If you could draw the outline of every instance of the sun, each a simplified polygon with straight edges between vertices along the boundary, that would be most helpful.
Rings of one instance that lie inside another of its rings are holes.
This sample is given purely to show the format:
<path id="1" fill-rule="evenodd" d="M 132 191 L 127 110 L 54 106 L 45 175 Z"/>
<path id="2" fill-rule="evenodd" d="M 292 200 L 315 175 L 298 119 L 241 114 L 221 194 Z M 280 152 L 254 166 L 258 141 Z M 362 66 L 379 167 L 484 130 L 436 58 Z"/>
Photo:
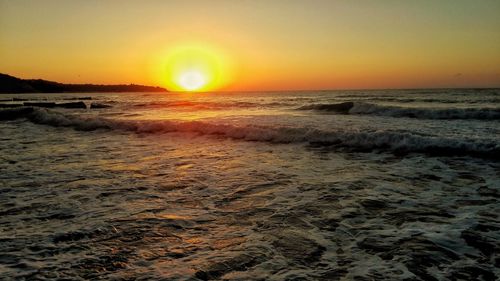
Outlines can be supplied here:
<path id="1" fill-rule="evenodd" d="M 181 73 L 178 79 L 178 84 L 183 88 L 188 91 L 195 91 L 199 90 L 204 86 L 207 84 L 207 80 L 205 76 L 199 71 L 195 70 L 190 70 L 183 73 Z"/>
<path id="2" fill-rule="evenodd" d="M 220 49 L 205 43 L 182 43 L 175 44 L 164 52 L 156 62 L 161 68 L 156 73 L 157 79 L 171 91 L 178 92 L 195 92 L 214 91 L 219 90 L 227 86 L 232 78 L 233 69 L 232 64 L 227 55 Z"/>

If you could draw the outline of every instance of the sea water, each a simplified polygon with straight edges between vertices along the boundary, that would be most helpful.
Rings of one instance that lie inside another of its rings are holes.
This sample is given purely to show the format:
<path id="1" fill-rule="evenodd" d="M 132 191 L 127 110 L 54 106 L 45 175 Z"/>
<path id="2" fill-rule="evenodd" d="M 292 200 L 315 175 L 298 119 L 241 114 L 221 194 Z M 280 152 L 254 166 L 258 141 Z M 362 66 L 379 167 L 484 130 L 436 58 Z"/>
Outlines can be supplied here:
<path id="1" fill-rule="evenodd" d="M 330 91 L 226 93 L 106 93 L 1 95 L 0 108 L 0 279 L 66 279 L 261 280 L 474 280 L 495 280 L 500 277 L 500 89 L 443 90 Z M 21 106 L 26 101 L 65 103 L 83 101 L 88 109 L 45 108 Z"/>

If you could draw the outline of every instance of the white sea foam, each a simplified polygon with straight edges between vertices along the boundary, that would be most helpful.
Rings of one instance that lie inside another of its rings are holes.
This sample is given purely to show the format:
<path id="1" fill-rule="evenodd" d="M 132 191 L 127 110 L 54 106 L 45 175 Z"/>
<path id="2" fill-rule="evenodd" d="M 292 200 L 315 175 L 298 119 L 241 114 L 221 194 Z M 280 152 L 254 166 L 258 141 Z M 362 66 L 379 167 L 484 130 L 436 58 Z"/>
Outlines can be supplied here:
<path id="1" fill-rule="evenodd" d="M 418 108 L 380 105 L 371 103 L 359 102 L 346 102 L 342 103 L 322 104 L 311 104 L 300 107 L 299 110 L 316 110 L 321 111 L 342 113 L 347 114 L 372 115 L 394 117 L 404 117 L 422 119 L 469 119 L 492 120 L 496 120 L 500 119 L 500 108 Z"/>
<path id="2" fill-rule="evenodd" d="M 61 127 L 69 127 L 77 130 L 88 131 L 103 129 L 108 130 L 122 130 L 140 133 L 158 133 L 181 132 L 192 133 L 204 135 L 214 135 L 234 139 L 250 141 L 257 141 L 275 143 L 305 143 L 314 145 L 350 148 L 356 150 L 387 150 L 395 152 L 421 152 L 433 154 L 466 155 L 485 155 L 491 157 L 500 157 L 500 143 L 493 140 L 489 141 L 460 138 L 450 138 L 421 135 L 409 132 L 390 130 L 366 131 L 352 130 L 323 130 L 305 127 L 266 126 L 252 125 L 238 125 L 199 121 L 144 120 L 124 120 L 95 117 L 86 117 L 40 108 L 14 108 L 0 110 L 0 118 L 5 120 L 19 118 L 25 118 L 33 123 Z"/>

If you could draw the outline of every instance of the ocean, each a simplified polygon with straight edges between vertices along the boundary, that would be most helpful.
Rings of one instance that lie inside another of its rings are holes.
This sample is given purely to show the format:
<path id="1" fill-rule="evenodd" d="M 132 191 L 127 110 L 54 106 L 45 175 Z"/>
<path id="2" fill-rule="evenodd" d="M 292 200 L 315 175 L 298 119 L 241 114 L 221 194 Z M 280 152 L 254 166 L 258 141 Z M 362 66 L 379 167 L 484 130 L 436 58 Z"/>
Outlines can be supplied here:
<path id="1" fill-rule="evenodd" d="M 498 280 L 500 274 L 500 89 L 442 89 L 434 90 L 323 91 L 228 93 L 109 93 L 0 95 L 0 279 L 51 280 L 111 279 L 120 280 Z M 41 103 L 84 102 L 88 109 L 19 106 L 29 101 Z"/>

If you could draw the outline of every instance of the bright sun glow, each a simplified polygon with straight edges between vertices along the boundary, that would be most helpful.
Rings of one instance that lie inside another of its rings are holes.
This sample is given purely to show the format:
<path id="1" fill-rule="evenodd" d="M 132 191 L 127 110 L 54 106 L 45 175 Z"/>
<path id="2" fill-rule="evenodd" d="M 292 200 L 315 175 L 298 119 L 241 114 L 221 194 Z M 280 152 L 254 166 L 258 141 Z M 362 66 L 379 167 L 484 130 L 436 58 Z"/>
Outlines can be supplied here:
<path id="1" fill-rule="evenodd" d="M 198 71 L 194 70 L 190 70 L 183 73 L 179 76 L 179 79 L 178 84 L 186 90 L 191 91 L 195 91 L 200 89 L 207 83 L 206 79 L 203 74 Z"/>
<path id="2" fill-rule="evenodd" d="M 156 74 L 159 80 L 171 91 L 192 92 L 210 91 L 219 90 L 227 85 L 231 79 L 232 69 L 231 64 L 223 52 L 209 45 L 200 43 L 182 44 L 174 44 L 177 46 L 168 49 L 166 53 L 160 54 L 159 63 L 161 67 Z"/>

